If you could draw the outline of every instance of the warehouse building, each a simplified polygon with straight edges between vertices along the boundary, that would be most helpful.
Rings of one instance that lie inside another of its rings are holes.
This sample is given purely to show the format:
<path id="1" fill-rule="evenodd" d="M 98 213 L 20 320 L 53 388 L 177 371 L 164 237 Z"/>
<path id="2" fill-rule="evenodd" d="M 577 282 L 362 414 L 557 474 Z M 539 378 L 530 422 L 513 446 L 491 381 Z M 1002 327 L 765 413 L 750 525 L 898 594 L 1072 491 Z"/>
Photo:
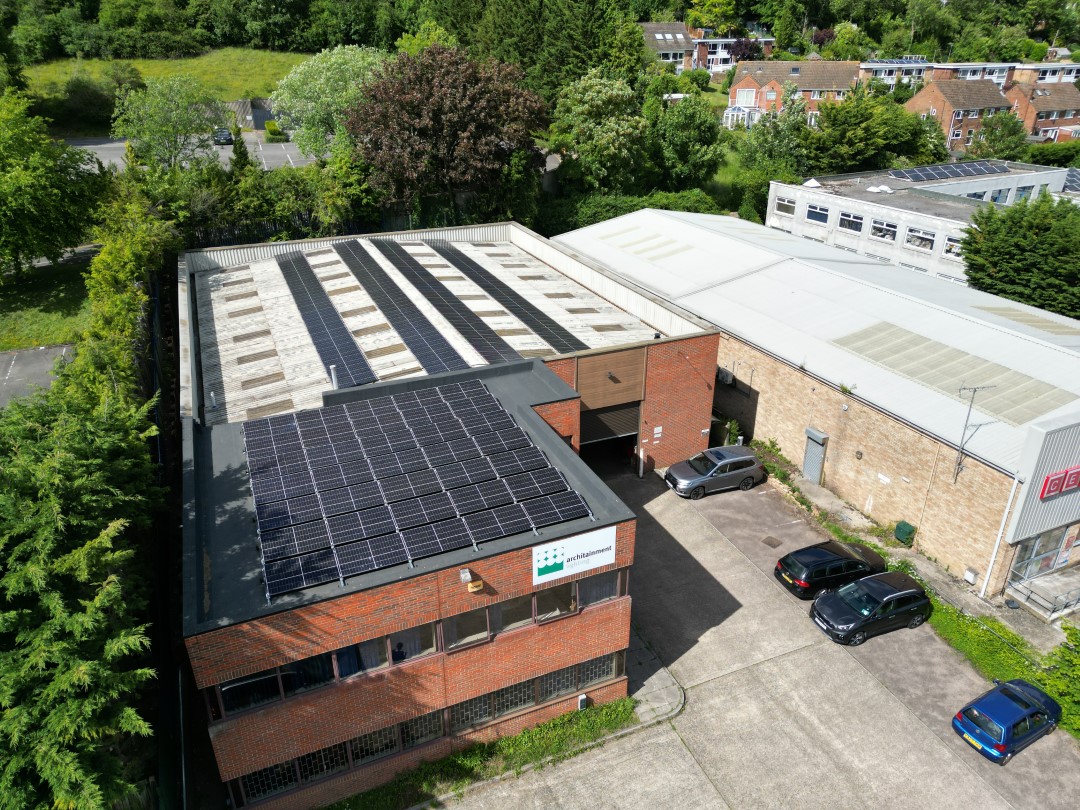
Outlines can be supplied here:
<path id="1" fill-rule="evenodd" d="M 805 477 L 823 484 L 883 525 L 903 520 L 917 526 L 916 547 L 986 597 L 1006 592 L 1049 621 L 1080 607 L 1080 554 L 1073 551 L 1080 528 L 1080 322 L 917 273 L 897 273 L 895 268 L 774 229 L 727 217 L 645 210 L 562 235 L 555 240 L 578 255 L 613 268 L 634 288 L 660 297 L 720 327 L 716 408 L 725 418 L 735 418 L 748 436 L 776 440 L 786 456 L 800 465 Z"/>
<path id="2" fill-rule="evenodd" d="M 516 731 L 591 702 L 605 702 L 626 694 L 625 652 L 629 643 L 629 569 L 634 557 L 635 517 L 576 455 L 582 444 L 630 454 L 641 471 L 670 464 L 707 446 L 719 335 L 706 322 L 620 283 L 607 269 L 578 259 L 522 227 L 502 225 L 193 251 L 182 257 L 180 279 L 180 404 L 184 446 L 184 642 L 220 777 L 234 805 L 300 809 L 325 804 L 384 782 L 398 772 L 473 743 Z"/>

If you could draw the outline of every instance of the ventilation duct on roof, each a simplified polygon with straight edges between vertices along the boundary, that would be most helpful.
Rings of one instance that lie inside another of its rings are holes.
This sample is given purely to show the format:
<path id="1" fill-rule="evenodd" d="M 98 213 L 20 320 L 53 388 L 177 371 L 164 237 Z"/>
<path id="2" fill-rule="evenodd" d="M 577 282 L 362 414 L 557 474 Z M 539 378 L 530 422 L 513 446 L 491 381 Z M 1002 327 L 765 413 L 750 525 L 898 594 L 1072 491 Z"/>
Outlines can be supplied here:
<path id="1" fill-rule="evenodd" d="M 813 188 L 817 188 L 821 187 L 821 184 L 813 178 L 810 178 L 802 184 L 805 187 Z"/>

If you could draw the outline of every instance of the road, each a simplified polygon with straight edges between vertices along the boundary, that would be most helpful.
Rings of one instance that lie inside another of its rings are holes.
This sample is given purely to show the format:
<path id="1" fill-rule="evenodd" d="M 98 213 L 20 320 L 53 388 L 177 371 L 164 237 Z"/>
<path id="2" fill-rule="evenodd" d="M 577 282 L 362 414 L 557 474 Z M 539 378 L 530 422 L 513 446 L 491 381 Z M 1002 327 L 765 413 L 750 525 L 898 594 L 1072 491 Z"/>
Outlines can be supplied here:
<path id="1" fill-rule="evenodd" d="M 71 352 L 71 347 L 61 345 L 14 351 L 0 352 L 0 407 L 6 406 L 9 401 L 15 398 L 25 396 L 35 389 L 48 387 L 51 383 L 53 366 L 56 359 Z"/>
<path id="2" fill-rule="evenodd" d="M 284 166 L 291 166 L 295 167 L 309 164 L 314 161 L 300 154 L 294 143 L 272 144 L 263 144 L 261 132 L 244 132 L 243 136 L 253 160 L 260 162 L 263 168 L 268 170 Z M 111 138 L 79 138 L 68 139 L 67 143 L 87 150 L 94 154 L 103 164 L 122 167 L 125 150 L 125 141 Z M 215 146 L 214 148 L 223 164 L 228 165 L 232 151 L 232 146 Z"/>
<path id="3" fill-rule="evenodd" d="M 1080 746 L 1063 731 L 1042 739 L 1003 769 L 984 760 L 951 731 L 950 720 L 957 708 L 989 685 L 927 626 L 874 638 L 856 649 L 830 642 L 807 618 L 807 606 L 782 589 L 770 573 L 779 555 L 821 539 L 814 527 L 770 485 L 711 496 L 695 503 L 677 498 L 653 475 L 640 480 L 617 472 L 604 479 L 639 516 L 635 563 L 630 576 L 634 623 L 687 692 L 687 707 L 674 719 L 607 744 L 564 763 L 481 788 L 448 805 L 458 808 L 715 808 L 866 808 L 902 810 L 956 806 L 1074 810 L 1080 790 Z"/>

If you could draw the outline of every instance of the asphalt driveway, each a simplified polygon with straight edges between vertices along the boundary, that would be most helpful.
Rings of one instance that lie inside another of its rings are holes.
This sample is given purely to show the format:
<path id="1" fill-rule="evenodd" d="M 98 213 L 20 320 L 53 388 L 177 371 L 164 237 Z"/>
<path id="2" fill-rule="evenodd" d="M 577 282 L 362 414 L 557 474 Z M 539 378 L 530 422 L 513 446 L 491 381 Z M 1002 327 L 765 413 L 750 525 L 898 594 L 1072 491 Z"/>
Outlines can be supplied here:
<path id="1" fill-rule="evenodd" d="M 28 395 L 38 388 L 46 388 L 51 384 L 53 367 L 57 358 L 66 355 L 72 348 L 68 346 L 61 345 L 14 351 L 0 352 L 0 407 L 4 407 L 12 399 Z"/>
<path id="2" fill-rule="evenodd" d="M 1080 746 L 1062 731 L 1043 739 L 1002 769 L 967 747 L 950 729 L 951 716 L 964 701 L 988 687 L 984 680 L 927 626 L 876 637 L 857 649 L 837 646 L 818 631 L 805 614 L 808 607 L 779 586 L 770 573 L 778 556 L 819 539 L 818 531 L 770 485 L 711 496 L 695 503 L 677 498 L 657 477 L 612 473 L 605 480 L 639 514 L 636 561 L 632 571 L 633 621 L 687 693 L 685 711 L 668 723 L 620 739 L 563 764 L 477 790 L 455 804 L 466 808 L 525 807 L 592 808 L 624 807 L 839 808 L 1075 808 L 1080 791 Z"/>

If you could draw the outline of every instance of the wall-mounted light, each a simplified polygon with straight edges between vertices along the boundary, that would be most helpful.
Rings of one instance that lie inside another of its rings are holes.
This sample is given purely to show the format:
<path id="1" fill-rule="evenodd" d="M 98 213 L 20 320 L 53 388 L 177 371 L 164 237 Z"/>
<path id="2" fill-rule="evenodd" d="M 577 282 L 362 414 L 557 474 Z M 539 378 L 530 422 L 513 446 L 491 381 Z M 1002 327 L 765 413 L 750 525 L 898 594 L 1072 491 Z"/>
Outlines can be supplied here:
<path id="1" fill-rule="evenodd" d="M 478 577 L 468 568 L 464 568 L 459 570 L 460 581 L 467 586 L 467 590 L 471 593 L 480 592 L 484 586 L 483 580 Z"/>

